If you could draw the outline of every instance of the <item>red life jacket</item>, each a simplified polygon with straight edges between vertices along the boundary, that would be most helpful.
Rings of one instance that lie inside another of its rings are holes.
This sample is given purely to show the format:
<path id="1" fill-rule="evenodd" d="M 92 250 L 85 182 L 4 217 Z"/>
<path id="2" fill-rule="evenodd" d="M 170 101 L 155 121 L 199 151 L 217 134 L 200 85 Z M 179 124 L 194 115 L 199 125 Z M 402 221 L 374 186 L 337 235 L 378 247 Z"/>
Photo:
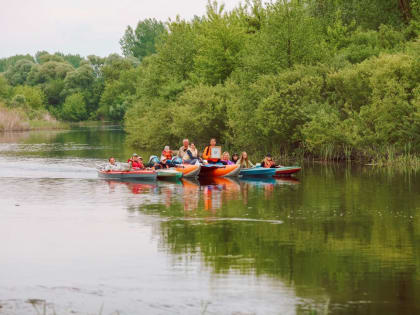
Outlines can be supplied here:
<path id="1" fill-rule="evenodd" d="M 136 168 L 140 169 L 144 169 L 144 167 L 143 163 L 139 161 L 135 161 L 131 159 L 129 159 L 128 162 L 129 164 L 131 161 L 131 165 L 133 169 L 137 169 Z"/>
<path id="2" fill-rule="evenodd" d="M 162 151 L 162 156 L 164 156 L 167 158 L 165 159 L 172 160 L 172 150 L 167 151 L 163 150 L 165 151 Z"/>

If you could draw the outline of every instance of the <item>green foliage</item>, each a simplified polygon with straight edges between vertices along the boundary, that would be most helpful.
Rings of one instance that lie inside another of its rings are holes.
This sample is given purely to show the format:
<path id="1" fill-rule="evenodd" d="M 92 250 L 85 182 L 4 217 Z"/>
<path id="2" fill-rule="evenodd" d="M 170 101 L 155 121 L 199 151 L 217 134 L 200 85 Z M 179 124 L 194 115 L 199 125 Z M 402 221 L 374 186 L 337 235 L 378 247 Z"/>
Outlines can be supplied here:
<path id="1" fill-rule="evenodd" d="M 239 54 L 244 46 L 246 30 L 233 15 L 223 14 L 223 6 L 218 6 L 216 2 L 208 4 L 207 11 L 207 15 L 205 20 L 198 24 L 197 29 L 196 45 L 198 50 L 194 60 L 194 72 L 198 82 L 214 85 L 225 81 L 235 69 L 239 61 Z"/>
<path id="2" fill-rule="evenodd" d="M 24 103 L 24 105 L 28 106 L 30 109 L 37 110 L 45 108 L 45 96 L 43 92 L 39 87 L 23 86 L 17 86 L 13 91 L 14 99 L 18 99 L 18 103 Z"/>
<path id="3" fill-rule="evenodd" d="M 53 61 L 47 61 L 35 66 L 34 66 L 30 72 L 29 72 L 27 80 L 29 84 L 34 85 L 47 83 L 48 81 L 55 80 L 63 80 L 69 72 L 73 71 L 75 69 L 71 65 L 65 62 Z M 44 56 L 48 57 L 51 55 L 46 55 L 41 56 L 41 60 Z"/>
<path id="4" fill-rule="evenodd" d="M 88 112 L 87 114 L 85 99 L 81 93 L 78 93 L 67 96 L 61 110 L 61 114 L 60 114 L 62 119 L 68 121 L 79 121 L 87 119 Z"/>
<path id="5" fill-rule="evenodd" d="M 264 5 L 259 1 L 250 1 L 228 13 L 215 2 L 210 2 L 205 17 L 188 22 L 178 19 L 168 24 L 169 32 L 163 35 L 154 55 L 144 58 L 138 69 L 136 87 L 128 92 L 134 105 L 125 116 L 125 126 L 132 144 L 143 146 L 155 146 L 189 137 L 201 143 L 214 136 L 232 148 L 262 151 L 301 152 L 327 159 L 372 157 L 375 152 L 384 152 L 390 144 L 398 153 L 409 143 L 415 152 L 420 152 L 419 140 L 418 75 L 419 40 L 407 41 L 414 35 L 413 26 L 416 22 L 416 6 L 411 3 L 412 21 L 407 24 L 404 2 L 368 0 L 362 3 L 358 1 L 286 1 L 281 0 Z M 104 93 L 103 102 L 111 105 L 111 99 L 123 100 L 116 92 L 119 88 L 115 81 Z"/>
<path id="6" fill-rule="evenodd" d="M 141 60 L 145 57 L 150 55 L 156 52 L 156 44 L 160 36 L 165 32 L 165 28 L 163 23 L 154 19 L 146 19 L 142 21 L 139 21 L 135 30 L 133 30 L 131 26 L 128 26 L 123 37 L 121 38 L 120 43 L 124 56 L 133 56 Z"/>
<path id="7" fill-rule="evenodd" d="M 22 60 L 26 60 L 31 62 L 35 62 L 34 58 L 31 55 L 27 54 L 28 55 L 17 55 L 5 58 L 1 58 L 0 61 L 0 73 L 2 72 L 6 72 L 9 68 L 10 67 L 15 65 L 18 61 Z"/>
<path id="8" fill-rule="evenodd" d="M 126 109 L 131 105 L 132 99 L 132 95 L 136 93 L 137 70 L 133 68 L 125 71 L 122 71 L 119 76 L 119 80 L 108 81 L 105 85 L 103 93 L 101 94 L 100 107 L 98 110 L 99 117 L 103 118 L 107 118 L 114 121 L 120 121 L 123 119 Z"/>
<path id="9" fill-rule="evenodd" d="M 36 64 L 31 61 L 26 59 L 22 59 L 18 61 L 13 65 L 9 66 L 8 70 L 5 72 L 5 76 L 8 80 L 10 84 L 14 86 L 19 85 L 25 84 L 29 73 L 35 65 Z"/>
<path id="10" fill-rule="evenodd" d="M 172 134 L 179 143 L 183 138 L 188 137 L 199 143 L 207 143 L 210 137 L 218 139 L 224 138 L 224 132 L 226 129 L 226 93 L 225 88 L 221 85 L 213 86 L 200 85 L 189 89 L 180 94 L 173 106 L 173 122 L 170 126 Z"/>
<path id="11" fill-rule="evenodd" d="M 7 79 L 2 75 L 0 73 L 0 100 L 2 99 L 4 100 L 9 98 L 12 90 L 12 88 L 8 83 Z"/>

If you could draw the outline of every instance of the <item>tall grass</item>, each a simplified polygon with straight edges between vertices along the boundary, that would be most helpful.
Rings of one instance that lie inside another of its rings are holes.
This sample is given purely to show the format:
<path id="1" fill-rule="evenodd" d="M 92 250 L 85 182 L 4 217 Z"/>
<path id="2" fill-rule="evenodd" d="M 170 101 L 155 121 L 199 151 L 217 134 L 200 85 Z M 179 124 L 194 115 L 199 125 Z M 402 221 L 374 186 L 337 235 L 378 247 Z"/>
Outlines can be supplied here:
<path id="1" fill-rule="evenodd" d="M 68 126 L 68 124 L 58 121 L 48 113 L 44 113 L 37 118 L 30 120 L 24 112 L 18 109 L 13 109 L 1 106 L 0 107 L 0 132 L 9 131 L 25 131 L 30 130 L 53 129 L 62 129 Z"/>
<path id="2" fill-rule="evenodd" d="M 8 109 L 4 107 L 0 107 L 0 131 L 21 131 L 28 130 L 30 129 L 30 125 L 27 119 L 24 114 L 17 110 L 12 109 Z"/>

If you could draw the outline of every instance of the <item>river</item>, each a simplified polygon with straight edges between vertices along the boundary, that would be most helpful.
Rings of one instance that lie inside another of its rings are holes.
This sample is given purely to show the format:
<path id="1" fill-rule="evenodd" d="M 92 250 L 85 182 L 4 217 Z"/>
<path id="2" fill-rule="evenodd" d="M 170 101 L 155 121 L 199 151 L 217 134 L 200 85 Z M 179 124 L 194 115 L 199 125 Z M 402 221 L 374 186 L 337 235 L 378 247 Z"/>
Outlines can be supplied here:
<path id="1" fill-rule="evenodd" d="M 47 131 L 0 134 L 0 314 L 351 314 L 420 314 L 420 174 L 360 166 L 309 164 L 304 165 L 302 172 L 293 178 L 258 180 L 220 179 L 209 181 L 185 180 L 178 182 L 124 182 L 103 180 L 97 177 L 95 166 L 111 155 L 125 160 L 133 151 L 124 144 L 124 133 L 117 127 L 97 127 L 60 131 Z"/>

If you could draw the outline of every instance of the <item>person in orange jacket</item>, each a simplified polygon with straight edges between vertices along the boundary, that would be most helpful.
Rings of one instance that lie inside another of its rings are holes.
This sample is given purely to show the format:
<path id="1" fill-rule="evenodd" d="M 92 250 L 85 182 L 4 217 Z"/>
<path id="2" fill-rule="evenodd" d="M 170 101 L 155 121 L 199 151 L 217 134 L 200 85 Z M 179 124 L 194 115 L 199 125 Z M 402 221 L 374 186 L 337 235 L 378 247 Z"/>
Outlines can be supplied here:
<path id="1" fill-rule="evenodd" d="M 218 158 L 211 158 L 211 149 L 216 146 L 216 140 L 217 139 L 214 138 L 210 139 L 210 145 L 205 148 L 202 155 L 202 158 L 208 161 L 208 163 L 217 163 L 221 160 Z"/>

